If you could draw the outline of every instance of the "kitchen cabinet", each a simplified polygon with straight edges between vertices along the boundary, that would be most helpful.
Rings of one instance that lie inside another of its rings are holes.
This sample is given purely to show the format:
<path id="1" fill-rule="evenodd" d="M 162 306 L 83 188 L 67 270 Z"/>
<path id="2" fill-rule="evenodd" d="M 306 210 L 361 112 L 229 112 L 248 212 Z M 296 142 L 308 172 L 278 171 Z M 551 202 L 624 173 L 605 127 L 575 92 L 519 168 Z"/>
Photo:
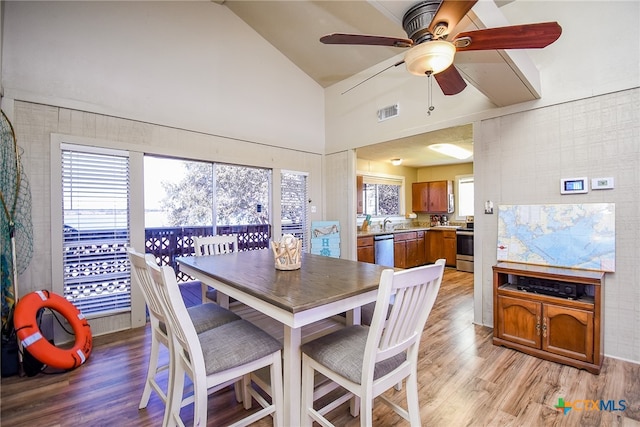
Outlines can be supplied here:
<path id="1" fill-rule="evenodd" d="M 364 187 L 363 176 L 361 175 L 357 175 L 356 177 L 357 199 L 357 214 L 363 214 L 364 212 L 363 200 L 364 194 Z"/>
<path id="2" fill-rule="evenodd" d="M 438 259 L 443 258 L 446 260 L 446 265 L 454 267 L 456 266 L 456 236 L 455 229 L 443 229 L 431 228 L 426 234 L 426 247 L 425 251 L 426 255 L 426 259 L 428 263 L 435 263 Z"/>
<path id="3" fill-rule="evenodd" d="M 394 234 L 394 266 L 400 268 L 410 268 L 426 264 L 425 253 L 425 231 L 413 231 L 411 232 L 402 232 Z"/>
<path id="4" fill-rule="evenodd" d="M 587 370 L 595 374 L 599 373 L 603 362 L 602 293 L 601 289 L 604 284 L 604 272 L 598 272 L 502 262 L 493 267 L 494 321 L 494 334 L 493 343 L 518 350 L 537 357 Z M 551 288 L 571 289 L 573 285 L 585 291 L 572 298 L 525 291 L 519 284 L 532 281 L 536 284 L 536 289 Z"/>
<path id="5" fill-rule="evenodd" d="M 371 263 L 375 263 L 374 243 L 373 236 L 364 236 L 357 238 L 357 257 L 358 261 Z"/>
<path id="6" fill-rule="evenodd" d="M 419 212 L 437 214 L 445 214 L 454 212 L 453 181 L 444 180 L 440 181 L 420 182 L 412 184 L 412 211 Z"/>

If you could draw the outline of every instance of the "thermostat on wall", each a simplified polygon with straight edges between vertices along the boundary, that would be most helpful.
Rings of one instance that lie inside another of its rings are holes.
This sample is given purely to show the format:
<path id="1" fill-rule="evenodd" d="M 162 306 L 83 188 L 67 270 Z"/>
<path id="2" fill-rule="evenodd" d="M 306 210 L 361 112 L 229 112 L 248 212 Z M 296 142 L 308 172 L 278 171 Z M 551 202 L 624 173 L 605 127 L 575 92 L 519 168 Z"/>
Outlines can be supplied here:
<path id="1" fill-rule="evenodd" d="M 561 185 L 560 194 L 573 194 L 588 193 L 588 188 L 587 177 L 582 177 L 578 178 L 571 178 L 561 179 Z"/>

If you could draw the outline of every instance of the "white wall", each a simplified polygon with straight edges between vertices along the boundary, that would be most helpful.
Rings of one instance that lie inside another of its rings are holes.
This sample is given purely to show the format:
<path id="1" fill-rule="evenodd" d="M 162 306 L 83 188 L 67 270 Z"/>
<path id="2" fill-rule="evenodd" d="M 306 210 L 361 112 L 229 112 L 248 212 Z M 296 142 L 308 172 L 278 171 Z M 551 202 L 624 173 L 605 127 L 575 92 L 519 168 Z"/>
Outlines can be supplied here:
<path id="1" fill-rule="evenodd" d="M 637 260 L 637 248 L 640 235 L 640 89 L 633 89 L 482 121 L 474 132 L 475 211 L 482 212 L 484 201 L 491 200 L 496 207 L 501 204 L 592 203 L 615 203 L 616 223 L 616 273 L 606 273 L 604 289 L 604 354 L 640 363 L 640 265 Z M 475 214 L 476 301 L 481 304 L 482 324 L 493 325 L 492 274 L 491 266 L 497 263 L 497 215 Z M 590 191 L 587 195 L 560 195 L 560 179 L 573 176 L 602 177 L 614 177 L 615 190 Z"/>
<path id="2" fill-rule="evenodd" d="M 319 153 L 324 152 L 324 100 L 323 89 L 225 7 L 211 2 L 152 1 L 148 2 L 94 2 L 4 1 L 3 81 L 6 97 L 121 117 L 220 136 Z"/>
<path id="3" fill-rule="evenodd" d="M 324 200 L 331 202 L 326 203 L 325 216 L 326 220 L 336 220 L 340 222 L 341 228 L 340 236 L 341 240 L 340 247 L 341 251 L 340 257 L 346 259 L 357 260 L 356 239 L 357 231 L 355 210 L 356 206 L 356 193 L 355 186 L 356 164 L 355 151 L 349 150 L 324 156 L 323 166 L 325 187 Z"/>

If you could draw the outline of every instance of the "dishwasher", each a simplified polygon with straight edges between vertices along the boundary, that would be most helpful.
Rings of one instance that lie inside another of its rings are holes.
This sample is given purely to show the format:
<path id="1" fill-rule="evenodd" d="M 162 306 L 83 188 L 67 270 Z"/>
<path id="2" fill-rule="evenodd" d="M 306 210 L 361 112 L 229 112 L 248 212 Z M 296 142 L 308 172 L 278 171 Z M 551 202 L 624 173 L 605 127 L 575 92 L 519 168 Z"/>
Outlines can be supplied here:
<path id="1" fill-rule="evenodd" d="M 375 264 L 391 267 L 394 267 L 394 245 L 393 234 L 384 234 L 380 235 L 374 235 L 374 256 Z"/>

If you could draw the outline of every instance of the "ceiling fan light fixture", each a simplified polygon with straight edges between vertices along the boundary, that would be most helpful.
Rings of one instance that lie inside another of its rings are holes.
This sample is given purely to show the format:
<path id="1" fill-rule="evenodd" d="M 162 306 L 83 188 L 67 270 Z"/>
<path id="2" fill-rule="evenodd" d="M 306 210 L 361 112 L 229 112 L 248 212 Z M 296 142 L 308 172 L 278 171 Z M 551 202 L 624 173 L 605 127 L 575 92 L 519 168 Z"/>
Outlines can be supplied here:
<path id="1" fill-rule="evenodd" d="M 411 74 L 422 76 L 426 74 L 436 74 L 445 70 L 453 63 L 456 48 L 453 43 L 443 40 L 434 40 L 425 42 L 411 48 L 405 55 L 404 61 L 407 69 Z"/>
<path id="2" fill-rule="evenodd" d="M 403 160 L 400 158 L 392 158 L 391 161 L 392 165 L 396 166 L 400 166 L 401 165 Z"/>
<path id="3" fill-rule="evenodd" d="M 472 154 L 471 152 L 465 149 L 455 145 L 451 144 L 444 143 L 442 144 L 432 144 L 427 147 L 432 150 L 450 157 L 456 158 L 462 160 L 469 158 Z"/>

